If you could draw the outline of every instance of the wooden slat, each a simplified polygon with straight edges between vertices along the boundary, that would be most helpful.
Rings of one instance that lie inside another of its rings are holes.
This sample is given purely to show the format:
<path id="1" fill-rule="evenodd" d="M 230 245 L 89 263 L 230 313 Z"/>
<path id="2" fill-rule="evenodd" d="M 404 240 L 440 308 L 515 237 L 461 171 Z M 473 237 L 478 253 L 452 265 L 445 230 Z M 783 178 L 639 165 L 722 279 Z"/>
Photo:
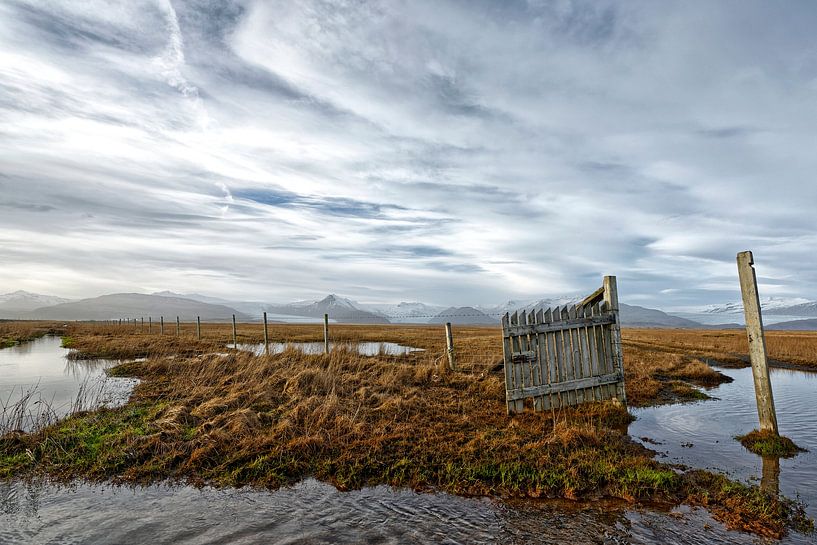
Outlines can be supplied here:
<path id="1" fill-rule="evenodd" d="M 573 328 L 586 327 L 590 325 L 605 325 L 614 323 L 615 319 L 614 315 L 610 313 L 602 314 L 604 315 L 570 319 L 566 318 L 560 321 L 555 320 L 551 323 L 530 325 L 511 325 L 509 329 L 510 334 L 515 335 L 521 335 L 537 333 L 545 333 L 551 331 L 560 331 L 566 329 Z"/>
<path id="2" fill-rule="evenodd" d="M 580 389 L 588 388 L 604 384 L 616 384 L 622 379 L 621 375 L 617 373 L 591 377 L 554 384 L 535 387 L 518 389 L 508 392 L 509 399 L 523 399 L 527 397 L 545 395 L 561 391 L 573 391 Z"/>
<path id="3" fill-rule="evenodd" d="M 505 313 L 502 317 L 503 337 L 503 351 L 505 378 L 506 390 L 506 401 L 508 414 L 513 414 L 515 407 L 515 401 L 510 400 L 507 393 L 513 389 L 512 360 L 512 351 L 510 337 L 508 331 L 510 323 L 509 318 L 509 314 Z"/>
<path id="4" fill-rule="evenodd" d="M 562 357 L 562 367 L 564 371 L 564 378 L 562 382 L 567 382 L 574 381 L 576 378 L 573 366 L 572 348 L 569 329 L 564 329 L 561 333 Z M 566 400 L 566 403 L 571 406 L 576 405 L 577 401 L 575 391 L 565 390 L 563 396 Z M 569 314 L 567 306 L 559 309 L 560 322 L 566 322 L 569 318 Z"/>
<path id="5" fill-rule="evenodd" d="M 581 362 L 580 344 L 578 337 L 579 327 L 574 327 L 567 330 L 571 346 L 570 350 L 571 354 L 571 363 L 573 368 L 574 380 L 579 380 L 584 378 Z M 567 312 L 568 320 L 572 322 L 577 320 L 577 307 L 575 305 L 568 307 Z M 576 398 L 576 404 L 580 404 L 584 403 L 585 399 L 583 390 L 578 389 L 573 392 Z"/>
<path id="6" fill-rule="evenodd" d="M 585 298 L 578 306 L 585 307 L 590 306 L 602 300 L 604 295 L 604 285 L 596 290 L 590 295 Z"/>
<path id="7" fill-rule="evenodd" d="M 514 388 L 519 388 L 523 387 L 523 383 L 521 379 L 522 373 L 522 367 L 520 363 L 513 362 L 513 380 Z M 519 336 L 512 336 L 512 348 L 514 353 L 518 353 L 522 351 Z M 514 403 L 514 413 L 521 413 L 524 409 L 524 400 L 517 399 Z M 520 325 L 518 312 L 514 312 L 510 318 L 511 327 Z"/>
<path id="8" fill-rule="evenodd" d="M 601 355 L 599 351 L 600 347 L 597 336 L 597 331 L 601 326 L 594 325 L 587 328 L 587 336 L 590 352 L 590 362 L 592 375 L 597 376 L 603 374 L 601 367 Z M 598 400 L 606 399 L 606 387 L 602 386 L 598 386 L 595 390 L 595 398 Z M 585 306 L 585 314 L 588 316 L 594 316 L 597 311 L 597 305 Z"/>

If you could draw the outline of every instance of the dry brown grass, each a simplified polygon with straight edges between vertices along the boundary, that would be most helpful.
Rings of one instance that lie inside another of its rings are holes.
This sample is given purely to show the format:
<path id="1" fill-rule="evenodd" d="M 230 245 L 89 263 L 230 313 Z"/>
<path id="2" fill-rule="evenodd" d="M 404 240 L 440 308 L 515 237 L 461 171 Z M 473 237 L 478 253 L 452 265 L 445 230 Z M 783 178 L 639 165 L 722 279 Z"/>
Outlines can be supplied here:
<path id="1" fill-rule="evenodd" d="M 0 320 L 0 348 L 11 346 L 18 343 L 32 340 L 39 337 L 49 334 L 61 334 L 65 331 L 64 322 L 24 321 L 4 321 Z"/>
<path id="2" fill-rule="evenodd" d="M 662 352 L 672 352 L 702 358 L 709 358 L 722 364 L 744 366 L 748 364 L 748 342 L 744 330 L 692 330 L 626 329 L 622 332 L 625 349 L 638 348 Z M 767 351 L 773 365 L 792 366 L 798 368 L 817 369 L 817 332 L 766 331 Z"/>
<path id="3" fill-rule="evenodd" d="M 427 349 L 405 357 L 364 357 L 342 348 L 328 355 L 308 356 L 294 349 L 263 357 L 224 348 L 231 336 L 230 325 L 206 325 L 201 343 L 192 338 L 194 327 L 187 327 L 181 336 L 148 334 L 138 328 L 74 324 L 69 327 L 70 344 L 86 355 L 148 356 L 148 360 L 121 364 L 113 373 L 143 378 L 129 403 L 123 408 L 78 414 L 35 434 L 0 437 L 0 477 L 35 470 L 60 478 L 83 478 L 146 482 L 169 478 L 204 484 L 278 486 L 312 476 L 344 488 L 383 483 L 464 494 L 580 498 L 604 496 L 636 500 L 706 503 L 718 517 L 739 527 L 739 520 L 753 520 L 753 531 L 775 536 L 802 522 L 795 505 L 718 476 L 703 477 L 698 473 L 683 474 L 652 459 L 652 453 L 630 440 L 625 431 L 630 415 L 610 402 L 542 414 L 506 415 L 502 374 L 489 368 L 502 358 L 497 328 L 454 328 L 458 356 L 473 363 L 458 373 L 443 372 L 444 328 L 417 326 L 332 326 L 335 341 L 392 341 Z M 631 400 L 634 380 L 710 380 L 708 368 L 692 360 L 632 351 L 627 360 Z M 320 326 L 274 326 L 269 337 L 276 341 L 320 341 Z M 240 342 L 261 341 L 261 326 L 240 325 Z"/>

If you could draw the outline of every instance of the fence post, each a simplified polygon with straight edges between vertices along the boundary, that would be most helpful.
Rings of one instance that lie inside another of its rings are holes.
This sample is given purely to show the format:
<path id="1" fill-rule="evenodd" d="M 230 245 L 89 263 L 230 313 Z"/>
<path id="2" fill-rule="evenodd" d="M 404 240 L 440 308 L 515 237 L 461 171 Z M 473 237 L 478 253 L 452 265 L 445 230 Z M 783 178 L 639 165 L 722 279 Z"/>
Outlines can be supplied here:
<path id="1" fill-rule="evenodd" d="M 752 251 L 745 251 L 737 254 L 737 260 L 740 284 L 743 302 L 750 357 L 751 361 L 759 420 L 761 430 L 767 430 L 779 435 L 778 425 L 769 374 L 765 341 L 756 277 Z"/>
<path id="2" fill-rule="evenodd" d="M 237 349 L 237 340 L 236 321 L 235 314 L 233 314 L 232 317 L 232 329 L 233 341 L 234 349 Z"/>
<path id="3" fill-rule="evenodd" d="M 180 334 L 180 320 L 178 315 L 176 318 L 176 336 L 178 337 Z"/>
<path id="4" fill-rule="evenodd" d="M 448 361 L 448 366 L 450 370 L 455 371 L 457 370 L 456 365 L 454 349 L 452 329 L 451 323 L 449 322 L 445 323 L 446 337 L 447 355 Z"/>
<path id="5" fill-rule="evenodd" d="M 149 316 L 148 329 L 148 330 L 149 335 L 152 331 L 152 318 L 153 317 Z"/>
<path id="6" fill-rule="evenodd" d="M 201 327 L 200 316 L 197 316 L 197 324 L 196 328 L 197 334 L 197 340 L 201 341 Z"/>
<path id="7" fill-rule="evenodd" d="M 140 330 L 143 331 L 144 331 L 144 317 L 141 317 L 141 323 Z"/>
<path id="8" fill-rule="evenodd" d="M 264 346 L 265 354 L 269 354 L 268 330 L 267 325 L 267 313 L 266 310 L 263 314 L 263 330 Z"/>
<path id="9" fill-rule="evenodd" d="M 616 398 L 626 405 L 626 394 L 624 382 L 623 363 L 623 356 L 621 342 L 620 318 L 619 314 L 620 310 L 617 289 L 617 281 L 616 276 L 605 276 L 603 280 L 603 298 L 606 303 L 609 311 L 613 313 L 615 317 L 615 321 L 610 327 L 613 355 L 612 353 L 614 369 L 621 375 L 621 379 L 616 385 Z"/>
<path id="10" fill-rule="evenodd" d="M 164 327 L 163 320 L 163 316 L 160 316 L 160 334 L 163 335 L 164 333 Z"/>
<path id="11" fill-rule="evenodd" d="M 328 314 L 324 314 L 324 353 L 327 354 L 329 353 L 329 321 Z"/>

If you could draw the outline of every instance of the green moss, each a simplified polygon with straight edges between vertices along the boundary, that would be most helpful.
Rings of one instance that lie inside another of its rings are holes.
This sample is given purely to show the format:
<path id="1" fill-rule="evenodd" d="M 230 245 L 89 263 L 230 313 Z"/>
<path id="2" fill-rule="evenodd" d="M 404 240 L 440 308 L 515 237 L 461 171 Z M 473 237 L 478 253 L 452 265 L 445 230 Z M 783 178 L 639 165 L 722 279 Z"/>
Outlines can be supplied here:
<path id="1" fill-rule="evenodd" d="M 70 336 L 62 336 L 61 339 L 61 346 L 64 348 L 73 348 L 76 344 L 76 339 Z"/>
<path id="2" fill-rule="evenodd" d="M 4 348 L 8 348 L 16 345 L 17 344 L 15 340 L 11 339 L 0 339 L 0 349 Z"/>
<path id="3" fill-rule="evenodd" d="M 798 446 L 790 439 L 768 431 L 753 430 L 753 431 L 742 436 L 734 437 L 749 451 L 762 456 L 790 458 L 801 452 L 806 450 Z"/>

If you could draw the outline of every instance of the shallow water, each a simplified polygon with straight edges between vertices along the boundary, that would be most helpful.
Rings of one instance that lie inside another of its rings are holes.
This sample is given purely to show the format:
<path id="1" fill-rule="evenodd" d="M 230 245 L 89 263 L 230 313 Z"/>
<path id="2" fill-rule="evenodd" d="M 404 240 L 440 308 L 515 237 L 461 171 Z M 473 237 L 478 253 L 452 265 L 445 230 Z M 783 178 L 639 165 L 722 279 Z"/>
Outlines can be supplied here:
<path id="1" fill-rule="evenodd" d="M 250 543 L 285 544 L 337 543 L 342 544 L 436 543 L 465 544 L 481 543 L 666 544 L 753 544 L 766 542 L 754 536 L 725 530 L 703 510 L 683 508 L 668 512 L 626 509 L 622 504 L 602 503 L 583 505 L 566 502 L 505 502 L 423 493 L 381 486 L 340 493 L 334 487 L 308 479 L 293 487 L 272 492 L 243 489 L 197 489 L 186 486 L 157 486 L 126 488 L 81 484 L 69 489 L 45 485 L 0 482 L 0 544 L 48 543 L 105 544 L 144 543 L 173 544 Z M 792 544 L 808 543 L 804 536 L 793 536 L 785 541 Z"/>
<path id="2" fill-rule="evenodd" d="M 721 369 L 723 373 L 733 378 L 734 382 L 722 385 L 707 392 L 718 399 L 689 404 L 679 404 L 630 410 L 638 419 L 629 427 L 629 433 L 637 440 L 646 437 L 659 443 L 643 442 L 646 446 L 659 452 L 660 459 L 718 471 L 740 480 L 748 480 L 774 488 L 779 484 L 779 491 L 790 498 L 798 496 L 806 503 L 809 516 L 817 517 L 817 403 L 817 373 L 772 368 L 771 379 L 780 432 L 808 451 L 790 459 L 763 459 L 745 449 L 734 437 L 748 432 L 759 426 L 751 368 L 740 369 Z"/>
<path id="3" fill-rule="evenodd" d="M 391 342 L 374 342 L 340 343 L 330 342 L 330 351 L 336 348 L 345 348 L 351 351 L 356 351 L 361 355 L 367 356 L 384 355 L 395 356 L 406 355 L 410 353 L 423 351 L 423 349 L 407 346 Z M 324 344 L 320 342 L 293 342 L 287 343 L 269 342 L 269 353 L 276 354 L 281 353 L 288 348 L 293 348 L 312 355 L 324 353 Z M 252 352 L 258 355 L 264 354 L 265 350 L 264 342 L 255 344 L 238 344 L 239 349 Z"/>
<path id="4" fill-rule="evenodd" d="M 64 416 L 79 404 L 84 409 L 102 406 L 117 406 L 126 402 L 137 380 L 128 378 L 109 378 L 104 374 L 105 369 L 120 362 L 107 360 L 68 360 L 66 356 L 69 350 L 61 347 L 61 339 L 57 337 L 44 337 L 30 342 L 0 350 L 0 404 L 8 408 L 29 392 L 34 392 L 28 407 L 32 417 L 23 424 L 23 429 L 30 429 L 35 419 L 34 415 L 48 409 L 59 417 Z"/>

